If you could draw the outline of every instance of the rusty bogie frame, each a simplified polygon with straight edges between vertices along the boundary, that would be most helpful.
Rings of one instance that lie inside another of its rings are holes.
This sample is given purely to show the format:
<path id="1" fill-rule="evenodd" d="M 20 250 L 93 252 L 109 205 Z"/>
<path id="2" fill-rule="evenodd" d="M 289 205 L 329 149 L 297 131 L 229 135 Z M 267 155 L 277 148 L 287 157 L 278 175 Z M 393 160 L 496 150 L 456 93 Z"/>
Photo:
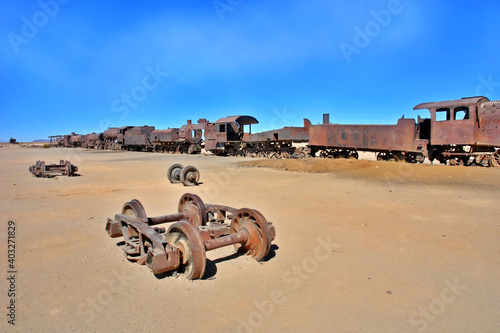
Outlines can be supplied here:
<path id="1" fill-rule="evenodd" d="M 34 165 L 29 167 L 29 171 L 33 174 L 31 175 L 42 178 L 50 178 L 59 175 L 71 176 L 75 176 L 78 170 L 77 166 L 72 164 L 69 160 L 60 160 L 59 164 L 47 164 L 43 161 L 38 160 Z"/>
<path id="2" fill-rule="evenodd" d="M 202 278 L 205 272 L 206 258 L 206 252 L 215 249 L 232 245 L 239 251 L 249 255 L 258 261 L 263 260 L 270 251 L 272 242 L 275 238 L 275 229 L 272 223 L 267 221 L 261 213 L 255 210 L 247 208 L 238 209 L 221 205 L 204 204 L 200 198 L 193 194 L 186 193 L 180 199 L 177 213 L 169 215 L 154 217 L 147 217 L 144 208 L 140 202 L 134 199 L 124 204 L 121 214 L 116 214 L 113 220 L 108 219 L 105 228 L 111 238 L 123 237 L 124 243 L 123 250 L 127 259 L 147 266 L 155 274 L 161 274 L 169 272 L 183 276 L 190 280 Z M 171 223 L 168 229 L 162 225 Z"/>

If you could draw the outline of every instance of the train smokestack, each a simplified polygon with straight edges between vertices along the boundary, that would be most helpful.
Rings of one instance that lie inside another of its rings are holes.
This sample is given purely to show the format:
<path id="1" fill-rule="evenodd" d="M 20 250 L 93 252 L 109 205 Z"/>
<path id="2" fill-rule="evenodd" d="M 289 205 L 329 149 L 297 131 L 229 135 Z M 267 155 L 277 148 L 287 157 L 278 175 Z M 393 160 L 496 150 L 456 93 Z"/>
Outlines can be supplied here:
<path id="1" fill-rule="evenodd" d="M 187 124 L 190 125 L 192 124 L 192 121 L 191 120 L 187 120 Z"/>
<path id="2" fill-rule="evenodd" d="M 326 125 L 330 123 L 329 120 L 329 115 L 330 114 L 327 113 L 323 114 L 323 124 Z"/>

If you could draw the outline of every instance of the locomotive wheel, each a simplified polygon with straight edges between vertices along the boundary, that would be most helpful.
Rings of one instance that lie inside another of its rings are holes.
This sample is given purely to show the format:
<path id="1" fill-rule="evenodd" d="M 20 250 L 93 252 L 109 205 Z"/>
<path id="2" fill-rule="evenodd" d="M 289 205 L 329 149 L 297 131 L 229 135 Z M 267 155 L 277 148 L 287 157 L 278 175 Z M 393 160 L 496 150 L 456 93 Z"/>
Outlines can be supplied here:
<path id="1" fill-rule="evenodd" d="M 275 152 L 271 152 L 270 154 L 269 152 L 268 158 L 271 159 L 278 159 L 279 157 L 279 155 Z"/>
<path id="2" fill-rule="evenodd" d="M 206 262 L 205 249 L 202 239 L 196 228 L 191 224 L 186 221 L 180 221 L 170 226 L 167 232 L 166 239 L 169 244 L 174 246 L 179 249 L 180 257 L 179 267 L 174 271 L 181 276 L 185 277 L 190 280 L 198 279 L 202 278 L 205 271 Z"/>
<path id="3" fill-rule="evenodd" d="M 500 153 L 497 151 L 493 153 L 491 157 L 491 166 L 494 167 L 500 167 Z"/>
<path id="4" fill-rule="evenodd" d="M 244 244 L 234 244 L 236 251 L 243 251 L 258 261 L 261 261 L 269 252 L 273 238 L 274 240 L 274 233 L 269 224 L 262 214 L 256 210 L 246 208 L 242 208 L 235 213 L 231 222 L 230 233 L 233 234 L 243 231 L 248 233 L 248 241 Z"/>
<path id="5" fill-rule="evenodd" d="M 207 214 L 205 206 L 201 198 L 194 194 L 186 193 L 181 198 L 178 205 L 178 212 L 180 213 L 186 211 L 189 213 L 188 221 L 196 227 L 206 225 L 207 219 Z"/>
<path id="6" fill-rule="evenodd" d="M 46 176 L 46 168 L 45 163 L 46 162 L 42 161 L 40 163 L 40 176 L 41 178 L 45 178 Z"/>
<path id="7" fill-rule="evenodd" d="M 484 154 L 482 155 L 478 155 L 475 160 L 475 163 L 482 166 L 487 167 L 491 164 L 490 163 L 491 159 L 489 155 Z"/>
<path id="8" fill-rule="evenodd" d="M 351 157 L 355 159 L 358 159 L 359 157 L 359 155 L 357 151 L 350 151 L 349 154 L 350 159 Z"/>
<path id="9" fill-rule="evenodd" d="M 70 161 L 66 161 L 66 172 L 68 177 L 70 177 L 72 174 L 72 168 L 71 163 Z"/>
<path id="10" fill-rule="evenodd" d="M 263 152 L 259 152 L 257 155 L 257 157 L 262 158 L 266 158 L 266 154 Z"/>
<path id="11" fill-rule="evenodd" d="M 281 152 L 280 156 L 282 157 L 280 158 L 286 159 L 290 158 L 290 154 L 288 152 L 284 151 L 282 152 Z"/>
<path id="12" fill-rule="evenodd" d="M 167 176 L 168 180 L 172 183 L 177 183 L 181 182 L 180 178 L 181 170 L 183 169 L 183 165 L 181 164 L 172 164 L 174 165 L 170 166 L 167 172 Z"/>
<path id="13" fill-rule="evenodd" d="M 195 145 L 190 145 L 188 149 L 188 154 L 192 154 L 195 153 L 196 149 Z"/>
<path id="14" fill-rule="evenodd" d="M 197 185 L 200 178 L 200 174 L 197 168 L 193 166 L 190 165 L 183 168 L 180 173 L 180 180 L 184 186 Z"/>
<path id="15" fill-rule="evenodd" d="M 132 200 L 128 202 L 127 202 L 123 205 L 121 214 L 137 218 L 147 218 L 147 216 L 144 208 L 142 204 L 139 200 L 135 199 Z"/>
<path id="16" fill-rule="evenodd" d="M 299 159 L 302 159 L 307 158 L 307 154 L 308 155 L 306 150 L 302 147 L 298 149 L 298 155 Z"/>

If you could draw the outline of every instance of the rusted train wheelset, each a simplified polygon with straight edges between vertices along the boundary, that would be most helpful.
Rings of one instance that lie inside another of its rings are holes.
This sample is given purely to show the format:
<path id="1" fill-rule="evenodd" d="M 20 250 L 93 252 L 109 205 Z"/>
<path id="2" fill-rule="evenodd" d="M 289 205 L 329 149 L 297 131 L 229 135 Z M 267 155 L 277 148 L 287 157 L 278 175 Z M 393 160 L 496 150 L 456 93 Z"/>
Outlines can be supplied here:
<path id="1" fill-rule="evenodd" d="M 142 204 L 136 198 L 124 204 L 121 213 L 116 215 L 113 220 L 108 218 L 105 229 L 112 238 L 123 237 L 124 243 L 123 250 L 127 259 L 147 266 L 155 274 L 161 274 L 167 272 L 183 276 L 190 280 L 203 278 L 206 265 L 206 252 L 219 248 L 232 245 L 239 251 L 247 254 L 259 261 L 265 258 L 271 249 L 271 244 L 276 235 L 275 229 L 272 223 L 267 221 L 261 213 L 254 209 L 244 208 L 239 209 L 221 205 L 205 204 L 197 195 L 186 193 L 180 199 L 177 213 L 168 215 L 153 217 L 148 217 Z M 168 228 L 161 226 L 167 223 L 172 223 Z"/>
<path id="2" fill-rule="evenodd" d="M 200 174 L 199 170 L 195 167 L 191 165 L 185 167 L 181 164 L 176 164 L 171 165 L 167 171 L 167 176 L 168 180 L 172 183 L 181 183 L 185 186 L 196 185 L 198 184 L 200 178 Z"/>

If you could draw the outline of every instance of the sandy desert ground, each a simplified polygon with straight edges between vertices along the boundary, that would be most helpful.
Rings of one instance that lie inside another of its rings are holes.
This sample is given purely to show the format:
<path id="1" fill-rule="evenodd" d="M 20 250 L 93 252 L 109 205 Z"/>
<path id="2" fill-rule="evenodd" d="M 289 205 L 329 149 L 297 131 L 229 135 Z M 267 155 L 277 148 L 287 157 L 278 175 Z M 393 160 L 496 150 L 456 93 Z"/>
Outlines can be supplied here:
<path id="1" fill-rule="evenodd" d="M 247 159 L 129 152 L 115 152 L 68 149 L 30 149 L 6 145 L 0 149 L 1 222 L 1 269 L 2 331 L 11 332 L 403 332 L 498 332 L 500 327 L 500 170 L 496 169 L 418 165 L 360 160 L 251 161 Z M 275 225 L 277 235 L 269 260 L 259 263 L 246 256 L 237 256 L 231 247 L 208 252 L 206 279 L 194 281 L 171 277 L 157 278 L 146 267 L 128 262 L 117 244 L 104 230 L 106 219 L 119 212 L 124 202 L 136 197 L 143 203 L 149 216 L 176 213 L 178 199 L 185 192 L 198 194 L 205 202 L 257 209 Z M 31 176 L 27 168 L 40 159 L 52 164 L 66 158 L 78 165 L 80 176 L 39 179 Z M 8 221 L 14 221 L 16 228 L 15 326 L 9 324 L 7 245 Z M 165 175 L 167 168 L 175 162 L 196 165 L 200 171 L 202 184 L 195 187 L 170 184 Z"/>

